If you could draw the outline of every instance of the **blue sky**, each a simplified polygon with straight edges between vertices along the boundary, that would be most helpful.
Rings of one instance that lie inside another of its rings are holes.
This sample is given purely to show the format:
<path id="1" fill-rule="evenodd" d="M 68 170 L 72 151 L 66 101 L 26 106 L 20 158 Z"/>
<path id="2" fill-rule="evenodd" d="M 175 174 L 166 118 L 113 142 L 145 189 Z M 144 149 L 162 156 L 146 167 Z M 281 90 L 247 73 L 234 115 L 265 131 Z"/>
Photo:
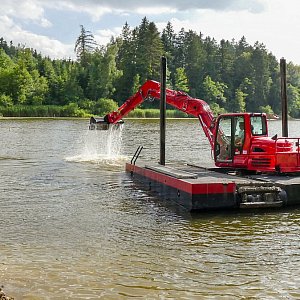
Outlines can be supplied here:
<path id="1" fill-rule="evenodd" d="M 48 55 L 53 58 L 74 58 L 74 43 L 80 32 L 80 24 L 93 33 L 97 42 L 104 45 L 109 41 L 112 35 L 116 36 L 120 34 L 123 25 L 127 21 L 131 28 L 139 25 L 144 16 L 155 22 L 160 31 L 166 26 L 167 22 L 171 22 L 176 32 L 183 28 L 187 30 L 191 29 L 206 36 L 214 37 L 218 42 L 222 39 L 238 40 L 244 35 L 249 44 L 253 44 L 257 41 L 264 43 L 268 49 L 279 59 L 283 57 L 300 65 L 300 41 L 298 37 L 300 32 L 300 0 L 182 0 L 160 1 L 128 0 L 124 1 L 110 0 L 1 0 L 0 8 L 0 34 L 7 42 L 12 41 L 15 45 L 19 43 L 35 49 L 44 55 Z"/>

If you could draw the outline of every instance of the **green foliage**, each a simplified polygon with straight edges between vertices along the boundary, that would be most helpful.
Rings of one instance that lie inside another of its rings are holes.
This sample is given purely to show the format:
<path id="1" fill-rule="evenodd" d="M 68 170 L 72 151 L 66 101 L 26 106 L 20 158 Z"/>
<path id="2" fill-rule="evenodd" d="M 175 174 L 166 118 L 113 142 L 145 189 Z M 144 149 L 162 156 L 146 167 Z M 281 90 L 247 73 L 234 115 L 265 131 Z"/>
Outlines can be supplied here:
<path id="1" fill-rule="evenodd" d="M 234 112 L 245 112 L 246 106 L 246 102 L 245 102 L 247 95 L 248 94 L 244 93 L 241 89 L 236 89 L 235 93 L 234 98 L 230 103 L 229 111 Z"/>
<path id="2" fill-rule="evenodd" d="M 169 118 L 184 118 L 193 117 L 181 111 L 177 110 L 173 110 L 175 109 L 171 110 L 167 110 L 166 113 L 166 117 Z"/>
<path id="3" fill-rule="evenodd" d="M 115 91 L 115 83 L 122 75 L 122 71 L 118 70 L 116 64 L 116 57 L 118 50 L 117 44 L 113 44 L 109 46 L 108 46 L 105 54 L 103 58 L 102 63 L 101 69 L 98 74 L 98 79 L 100 76 L 100 86 L 103 98 L 104 97 L 110 97 Z"/>
<path id="4" fill-rule="evenodd" d="M 291 116 L 295 118 L 300 118 L 300 89 L 299 87 L 295 87 L 291 84 L 288 84 L 287 89 L 289 104 L 288 111 L 290 115 Z"/>
<path id="5" fill-rule="evenodd" d="M 160 35 L 156 26 L 153 22 L 149 22 L 145 16 L 138 28 L 136 28 L 136 37 L 135 41 L 136 49 L 136 59 L 135 57 L 136 65 L 136 71 L 141 77 L 141 81 L 144 82 L 149 79 L 159 80 L 160 74 L 160 58 L 163 54 L 163 45 L 161 40 Z"/>
<path id="6" fill-rule="evenodd" d="M 126 116 L 133 118 L 145 118 L 145 113 L 146 109 L 143 109 L 137 108 L 133 110 Z"/>
<path id="7" fill-rule="evenodd" d="M 185 73 L 185 69 L 181 67 L 180 67 L 176 69 L 175 76 L 175 80 L 174 89 L 186 92 L 190 91 L 189 90 L 188 83 L 188 79 Z"/>
<path id="8" fill-rule="evenodd" d="M 161 39 L 163 44 L 164 51 L 164 55 L 167 59 L 168 63 L 167 74 L 167 85 L 171 88 L 175 85 L 176 61 L 175 62 L 176 56 L 176 35 L 172 26 L 171 22 L 168 22 L 165 29 L 164 28 L 161 35 Z"/>
<path id="9" fill-rule="evenodd" d="M 272 115 L 273 113 L 274 115 L 274 112 L 270 105 L 265 105 L 267 106 L 260 106 L 259 109 L 260 112 Z"/>
<path id="10" fill-rule="evenodd" d="M 160 110 L 158 109 L 145 109 L 145 117 L 148 118 L 159 118 L 160 116 Z"/>
<path id="11" fill-rule="evenodd" d="M 76 103 L 69 103 L 68 105 L 64 106 L 63 112 L 63 116 L 64 115 L 72 117 L 83 117 L 87 115 L 83 109 L 79 108 L 78 104 Z"/>
<path id="12" fill-rule="evenodd" d="M 216 103 L 212 103 L 210 106 L 211 109 L 214 114 L 215 115 L 222 114 L 227 112 L 224 108 L 220 107 L 220 105 Z"/>
<path id="13" fill-rule="evenodd" d="M 88 99 L 83 99 L 78 102 L 78 106 L 86 111 L 94 112 L 93 111 L 95 110 L 95 106 L 96 102 L 94 101 L 92 101 Z"/>
<path id="14" fill-rule="evenodd" d="M 133 79 L 133 87 L 131 93 L 133 96 L 136 93 L 141 85 L 140 79 L 140 75 L 138 74 L 136 74 Z"/>
<path id="15" fill-rule="evenodd" d="M 118 109 L 118 105 L 115 101 L 111 99 L 101 98 L 95 104 L 95 106 L 93 112 L 95 114 L 103 116 L 113 111 L 115 111 Z"/>
<path id="16" fill-rule="evenodd" d="M 136 108 L 136 109 L 130 112 L 127 117 L 132 118 L 160 118 L 160 109 L 144 109 Z M 187 114 L 181 111 L 172 109 L 167 109 L 166 112 L 166 117 L 169 118 L 185 118 L 189 117 Z"/>
<path id="17" fill-rule="evenodd" d="M 13 105 L 13 101 L 12 101 L 11 97 L 4 94 L 3 94 L 1 95 L 0 96 L 0 106 L 8 107 Z"/>
<path id="18" fill-rule="evenodd" d="M 184 67 L 187 75 L 190 86 L 190 93 L 192 97 L 196 97 L 202 93 L 202 84 L 205 72 L 204 65 L 205 58 L 206 54 L 201 34 L 200 36 L 192 31 L 188 31 L 185 35 L 183 43 L 183 51 L 184 55 L 185 63 L 182 67 Z"/>
<path id="19" fill-rule="evenodd" d="M 0 105 L 0 114 L 5 117 L 89 117 L 90 115 L 84 110 L 79 108 L 77 104 L 71 103 L 65 106 L 43 105 L 39 106 L 27 105 L 19 105 L 9 106 L 5 107 Z"/>
<path id="20" fill-rule="evenodd" d="M 226 101 L 226 99 L 224 95 L 225 89 L 227 88 L 226 84 L 218 82 L 214 82 L 210 76 L 208 75 L 207 75 L 204 80 L 203 84 L 203 88 L 206 95 L 206 97 L 205 98 L 208 103 L 216 103 L 218 102 L 224 104 Z"/>

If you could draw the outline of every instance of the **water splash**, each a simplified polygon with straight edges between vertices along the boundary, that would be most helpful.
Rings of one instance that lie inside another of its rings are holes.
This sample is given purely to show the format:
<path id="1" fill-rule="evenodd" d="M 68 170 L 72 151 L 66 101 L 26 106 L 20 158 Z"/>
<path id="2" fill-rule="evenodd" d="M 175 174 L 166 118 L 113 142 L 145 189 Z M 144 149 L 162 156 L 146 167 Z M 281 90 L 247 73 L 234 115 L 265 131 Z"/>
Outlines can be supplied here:
<path id="1" fill-rule="evenodd" d="M 67 161 L 96 163 L 102 166 L 112 166 L 118 167 L 123 166 L 125 161 L 127 160 L 127 156 L 121 154 L 122 152 L 122 136 L 123 126 L 110 126 L 108 130 L 89 130 L 84 137 L 83 142 L 82 152 L 78 155 L 66 158 Z"/>

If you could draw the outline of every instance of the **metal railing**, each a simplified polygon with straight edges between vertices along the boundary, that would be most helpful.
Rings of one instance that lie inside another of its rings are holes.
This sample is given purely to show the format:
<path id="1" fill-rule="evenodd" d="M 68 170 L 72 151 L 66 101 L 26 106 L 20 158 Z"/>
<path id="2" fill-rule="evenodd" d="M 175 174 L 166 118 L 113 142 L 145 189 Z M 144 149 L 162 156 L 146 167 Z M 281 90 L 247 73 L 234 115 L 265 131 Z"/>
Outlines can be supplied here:
<path id="1" fill-rule="evenodd" d="M 131 164 L 135 165 L 136 161 L 140 154 L 143 148 L 143 146 L 138 146 L 138 147 L 131 160 Z"/>

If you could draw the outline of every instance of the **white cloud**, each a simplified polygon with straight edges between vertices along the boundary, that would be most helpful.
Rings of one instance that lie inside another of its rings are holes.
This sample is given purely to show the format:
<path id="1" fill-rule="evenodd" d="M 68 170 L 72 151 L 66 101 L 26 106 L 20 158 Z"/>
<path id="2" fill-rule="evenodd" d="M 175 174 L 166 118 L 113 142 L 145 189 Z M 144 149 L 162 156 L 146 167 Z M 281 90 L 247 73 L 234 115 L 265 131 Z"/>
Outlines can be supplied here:
<path id="1" fill-rule="evenodd" d="M 129 0 L 125 1 L 115 0 L 84 0 L 86 1 L 78 0 L 65 0 L 57 1 L 59 0 L 47 1 L 46 0 L 38 2 L 42 5 L 56 9 L 64 9 L 76 12 L 85 12 L 91 15 L 94 21 L 99 20 L 104 14 L 113 13 L 117 15 L 130 14 L 134 13 L 142 15 L 152 15 L 167 14 L 186 11 L 190 11 L 208 9 L 219 11 L 237 11 L 244 10 L 257 13 L 264 10 L 263 0 L 171 0 L 167 1 L 155 0 L 150 1 L 140 0 Z"/>
<path id="2" fill-rule="evenodd" d="M 95 35 L 94 33 L 94 37 L 98 45 L 105 45 L 110 42 L 111 38 L 114 37 L 118 36 L 121 34 L 122 28 L 120 27 L 116 27 L 112 29 L 97 30 L 96 33 Z"/>
<path id="3" fill-rule="evenodd" d="M 45 56 L 49 56 L 53 58 L 68 58 L 73 55 L 73 51 L 74 45 L 67 45 L 62 43 L 57 40 L 44 36 L 35 34 L 24 30 L 19 26 L 14 23 L 12 19 L 6 16 L 0 16 L 0 20 L 1 36 L 8 42 L 13 41 L 15 45 L 18 44 L 23 45 L 27 47 L 35 49 L 40 52 Z"/>
<path id="4" fill-rule="evenodd" d="M 165 6 L 159 6 L 161 7 L 155 6 L 151 6 L 153 7 L 140 7 L 135 9 L 135 12 L 143 16 L 148 15 L 156 15 L 165 14 L 176 13 L 176 9 L 171 7 Z"/>
<path id="5" fill-rule="evenodd" d="M 96 4 L 91 1 L 75 1 L 77 0 L 70 1 L 72 0 L 57 1 L 53 0 L 55 1 L 45 1 L 45 7 L 46 7 L 62 11 L 69 11 L 81 13 L 84 12 L 90 15 L 91 16 L 93 21 L 97 21 L 103 16 L 110 13 L 113 13 L 113 9 L 107 5 L 103 5 L 102 2 L 99 6 L 99 3 Z"/>
<path id="6" fill-rule="evenodd" d="M 165 7 L 172 9 L 179 10 L 202 9 L 225 10 L 246 10 L 254 12 L 259 12 L 263 10 L 263 0 L 171 0 L 167 1 L 155 0 L 150 1 L 146 0 L 129 0 L 125 1 L 113 0 L 101 0 L 101 2 L 97 0 L 86 0 L 85 3 L 88 6 L 100 6 L 104 7 L 132 12 L 142 8 Z M 80 0 L 65 0 L 64 3 L 71 3 L 75 6 L 80 6 L 83 2 Z"/>
<path id="7" fill-rule="evenodd" d="M 0 5 L 1 7 L 1 11 L 0 15 L 3 16 L 7 16 L 15 19 L 19 19 L 28 21 L 32 21 L 41 25 L 42 26 L 47 27 L 51 26 L 51 22 L 44 17 L 44 10 L 40 3 L 38 1 L 32 0 L 19 1 L 17 0 L 2 0 Z"/>

